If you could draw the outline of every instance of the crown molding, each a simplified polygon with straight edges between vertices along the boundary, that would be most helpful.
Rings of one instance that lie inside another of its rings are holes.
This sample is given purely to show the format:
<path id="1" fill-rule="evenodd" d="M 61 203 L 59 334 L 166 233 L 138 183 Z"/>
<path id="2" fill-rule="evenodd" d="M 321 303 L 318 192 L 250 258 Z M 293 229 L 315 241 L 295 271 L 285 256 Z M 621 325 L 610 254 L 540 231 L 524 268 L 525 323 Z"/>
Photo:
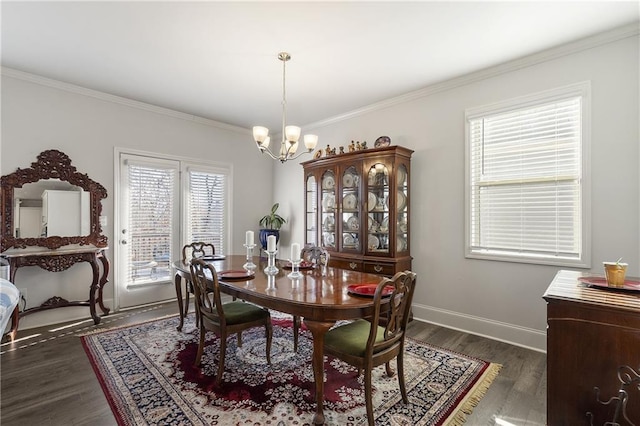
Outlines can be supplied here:
<path id="1" fill-rule="evenodd" d="M 304 125 L 306 129 L 323 127 L 397 105 L 401 104 L 517 70 L 580 52 L 640 34 L 640 23 L 637 22 L 571 42 L 501 64 L 430 85 L 424 88 L 369 105 L 338 115 L 322 120 Z M 10 77 L 94 98 L 201 124 L 244 134 L 251 134 L 251 130 L 174 110 L 145 103 L 56 80 L 5 67 L 0 67 L 0 74 Z"/>
<path id="2" fill-rule="evenodd" d="M 208 126 L 244 134 L 250 134 L 251 130 L 240 127 L 197 116 L 166 108 L 122 97 L 68 83 L 53 79 L 6 67 L 0 67 L 0 73 L 5 76 L 65 91 L 106 101 L 171 117 L 194 122 Z"/>
<path id="3" fill-rule="evenodd" d="M 401 104 L 483 80 L 503 74 L 580 52 L 631 37 L 638 36 L 640 32 L 640 23 L 637 22 L 564 44 L 504 63 L 427 86 L 421 89 L 359 108 L 352 111 L 309 124 L 304 125 L 305 129 L 318 128 L 330 125 L 380 110 Z"/>

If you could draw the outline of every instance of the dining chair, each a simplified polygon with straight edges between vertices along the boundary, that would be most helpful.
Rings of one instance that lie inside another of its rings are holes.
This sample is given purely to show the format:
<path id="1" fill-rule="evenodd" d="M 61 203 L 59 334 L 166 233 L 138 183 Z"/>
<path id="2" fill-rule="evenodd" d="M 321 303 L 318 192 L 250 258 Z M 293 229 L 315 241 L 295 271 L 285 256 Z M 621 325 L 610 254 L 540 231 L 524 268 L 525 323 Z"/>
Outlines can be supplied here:
<path id="1" fill-rule="evenodd" d="M 301 249 L 300 256 L 302 261 L 312 263 L 314 268 L 320 270 L 322 275 L 326 275 L 326 271 L 329 263 L 330 255 L 328 251 L 322 247 L 316 246 L 313 244 L 307 244 Z M 298 344 L 299 330 L 301 326 L 302 318 L 298 316 L 293 316 L 294 351 L 297 352 Z"/>
<path id="2" fill-rule="evenodd" d="M 325 334 L 324 352 L 358 368 L 358 375 L 364 369 L 364 383 L 367 418 L 370 426 L 374 425 L 372 393 L 372 369 L 382 364 L 386 364 L 386 372 L 389 377 L 393 376 L 394 372 L 390 364 L 391 359 L 397 358 L 398 380 L 403 402 L 409 403 L 405 386 L 403 358 L 404 350 L 405 332 L 409 318 L 416 279 L 416 274 L 410 271 L 397 272 L 392 278 L 383 278 L 377 286 L 373 297 L 374 305 L 374 312 L 372 317 L 367 319 L 360 319 L 331 329 Z M 385 325 L 378 325 L 382 309 L 387 318 Z M 382 301 L 386 298 L 390 298 L 388 305 L 383 305 Z"/>
<path id="3" fill-rule="evenodd" d="M 194 289 L 197 308 L 196 312 L 199 319 L 200 340 L 194 366 L 199 366 L 204 351 L 206 332 L 212 330 L 220 339 L 220 348 L 218 369 L 215 383 L 220 384 L 223 375 L 227 341 L 228 335 L 238 334 L 238 346 L 242 345 L 240 337 L 243 330 L 261 326 L 265 326 L 266 340 L 266 355 L 267 363 L 272 364 L 270 358 L 272 335 L 272 325 L 269 310 L 247 302 L 239 301 L 233 301 L 222 304 L 217 273 L 213 266 L 198 258 L 191 260 L 190 271 Z"/>
<path id="4" fill-rule="evenodd" d="M 188 260 L 210 256 L 215 256 L 215 247 L 212 243 L 198 242 L 193 242 L 182 247 L 182 262 L 186 264 Z M 186 317 L 188 313 L 189 301 L 189 293 L 194 294 L 193 284 L 188 280 L 186 280 L 185 289 L 186 287 L 184 305 L 184 317 Z M 180 331 L 183 319 L 182 317 L 178 331 Z M 198 315 L 196 315 L 196 326 L 198 326 Z"/>

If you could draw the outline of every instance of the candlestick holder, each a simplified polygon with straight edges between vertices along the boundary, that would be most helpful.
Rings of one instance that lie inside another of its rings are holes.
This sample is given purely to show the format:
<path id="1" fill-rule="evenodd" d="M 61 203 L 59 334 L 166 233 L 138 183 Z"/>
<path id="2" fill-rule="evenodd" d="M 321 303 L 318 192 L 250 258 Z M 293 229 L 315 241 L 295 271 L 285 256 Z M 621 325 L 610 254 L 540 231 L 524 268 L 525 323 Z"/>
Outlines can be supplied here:
<path id="1" fill-rule="evenodd" d="M 243 266 L 243 268 L 249 271 L 252 271 L 258 267 L 253 263 L 252 259 L 253 257 L 253 249 L 257 246 L 254 244 L 244 244 L 244 247 L 246 247 L 246 262 Z"/>
<path id="2" fill-rule="evenodd" d="M 288 278 L 295 279 L 301 278 L 303 275 L 300 273 L 299 268 L 301 262 L 301 258 L 297 260 L 290 260 L 290 262 L 292 266 L 292 270 L 287 276 Z"/>
<path id="3" fill-rule="evenodd" d="M 268 251 L 266 252 L 268 256 L 268 265 L 264 270 L 264 272 L 268 275 L 273 275 L 278 274 L 279 270 L 275 265 L 275 257 L 277 253 L 277 249 L 273 251 Z"/>
<path id="4" fill-rule="evenodd" d="M 267 275 L 267 286 L 266 290 L 268 294 L 273 294 L 276 292 L 275 277 L 274 275 Z"/>

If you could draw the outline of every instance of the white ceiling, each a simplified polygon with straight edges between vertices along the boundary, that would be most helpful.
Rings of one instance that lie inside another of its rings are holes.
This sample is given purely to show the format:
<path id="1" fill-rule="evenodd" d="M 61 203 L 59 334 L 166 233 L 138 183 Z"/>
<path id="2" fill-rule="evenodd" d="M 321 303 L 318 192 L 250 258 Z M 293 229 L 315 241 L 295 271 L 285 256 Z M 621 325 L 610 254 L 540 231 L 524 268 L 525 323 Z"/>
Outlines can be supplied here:
<path id="1" fill-rule="evenodd" d="M 245 128 L 261 123 L 277 131 L 281 122 L 282 63 L 276 59 L 278 51 L 289 51 L 293 59 L 287 63 L 287 104 L 289 125 L 313 123 L 446 80 L 639 20 L 639 2 L 589 1 L 452 2 L 264 2 L 43 2 L 2 0 L 1 9 L 1 62 L 3 66 Z"/>

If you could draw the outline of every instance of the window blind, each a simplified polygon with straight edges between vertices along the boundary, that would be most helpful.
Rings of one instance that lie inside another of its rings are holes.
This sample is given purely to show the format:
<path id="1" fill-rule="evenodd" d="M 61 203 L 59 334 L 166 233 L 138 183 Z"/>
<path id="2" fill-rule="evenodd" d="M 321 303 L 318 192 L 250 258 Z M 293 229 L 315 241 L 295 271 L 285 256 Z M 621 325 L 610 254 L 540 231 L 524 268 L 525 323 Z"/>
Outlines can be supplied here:
<path id="1" fill-rule="evenodd" d="M 227 207 L 226 203 L 227 183 L 227 176 L 223 174 L 189 170 L 189 208 L 187 216 L 187 241 L 213 243 L 217 253 L 226 253 L 226 237 Z"/>
<path id="2" fill-rule="evenodd" d="M 570 97 L 514 110 L 473 117 L 468 120 L 470 195 L 469 209 L 470 225 L 470 252 L 484 253 L 517 257 L 580 259 L 582 246 L 581 195 L 581 96 Z"/>
<path id="3" fill-rule="evenodd" d="M 177 169 L 132 164 L 128 163 L 129 194 L 128 198 L 129 224 L 129 256 L 128 275 L 132 283 L 153 279 L 158 279 L 156 275 L 158 268 L 168 269 L 171 258 L 171 243 L 174 236 L 173 228 L 174 216 L 174 189 L 176 182 Z"/>

